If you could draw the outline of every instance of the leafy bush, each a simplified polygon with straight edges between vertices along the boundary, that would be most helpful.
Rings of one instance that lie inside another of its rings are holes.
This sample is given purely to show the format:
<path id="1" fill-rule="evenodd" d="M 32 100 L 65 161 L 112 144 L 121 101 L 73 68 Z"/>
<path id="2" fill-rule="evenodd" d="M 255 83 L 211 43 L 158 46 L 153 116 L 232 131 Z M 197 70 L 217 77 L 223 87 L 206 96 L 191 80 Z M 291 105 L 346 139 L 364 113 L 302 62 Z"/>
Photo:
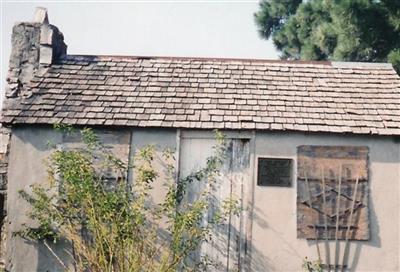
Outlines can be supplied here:
<path id="1" fill-rule="evenodd" d="M 61 240 L 69 240 L 70 247 L 68 251 L 72 257 L 74 269 L 81 271 L 157 271 L 196 270 L 209 264 L 191 258 L 203 241 L 209 240 L 212 233 L 210 229 L 213 225 L 221 223 L 230 213 L 237 212 L 237 200 L 225 199 L 222 206 L 210 220 L 205 215 L 211 207 L 212 188 L 216 181 L 223 161 L 226 148 L 224 136 L 216 132 L 217 144 L 214 148 L 214 155 L 208 159 L 205 167 L 183 179 L 177 180 L 173 160 L 173 152 L 165 150 L 163 155 L 168 173 L 165 183 L 167 195 L 159 204 L 151 203 L 151 192 L 153 183 L 159 175 L 152 163 L 156 155 L 154 146 L 148 146 L 138 151 L 135 155 L 133 165 L 127 165 L 117 158 L 101 144 L 96 134 L 90 129 L 84 129 L 80 131 L 85 148 L 72 150 L 56 149 L 48 160 L 49 183 L 33 185 L 31 194 L 20 190 L 21 196 L 31 204 L 30 217 L 38 222 L 38 228 L 26 225 L 17 234 L 27 239 L 42 242 L 66 270 L 70 268 L 52 248 L 53 244 Z M 189 182 L 204 182 L 204 190 L 199 193 L 198 199 L 189 203 L 184 201 Z M 105 180 L 104 173 L 111 170 L 115 173 L 121 173 L 121 178 L 111 184 Z M 135 179 L 132 185 L 128 185 L 124 174 L 129 168 L 134 171 Z M 65 133 L 78 133 L 69 127 L 57 126 Z"/>
<path id="2" fill-rule="evenodd" d="M 321 261 L 322 260 L 310 261 L 306 256 L 304 260 L 303 259 L 303 263 L 302 267 L 304 272 L 321 272 L 323 271 Z"/>

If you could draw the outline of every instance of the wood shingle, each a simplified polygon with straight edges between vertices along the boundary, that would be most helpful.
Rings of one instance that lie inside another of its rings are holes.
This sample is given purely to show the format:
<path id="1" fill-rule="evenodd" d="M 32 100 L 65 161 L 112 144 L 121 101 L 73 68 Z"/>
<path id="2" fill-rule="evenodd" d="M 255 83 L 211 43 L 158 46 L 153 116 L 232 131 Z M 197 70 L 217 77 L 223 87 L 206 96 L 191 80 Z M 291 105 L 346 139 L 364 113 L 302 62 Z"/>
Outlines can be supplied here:
<path id="1" fill-rule="evenodd" d="M 217 59 L 142 57 L 75 56 L 71 55 L 36 73 L 29 86 L 32 96 L 7 98 L 2 114 L 2 121 L 6 124 L 35 123 L 48 124 L 56 122 L 91 125 L 103 124 L 107 125 L 153 127 L 208 128 L 286 130 L 365 134 L 400 135 L 400 78 L 389 64 L 345 63 Z"/>

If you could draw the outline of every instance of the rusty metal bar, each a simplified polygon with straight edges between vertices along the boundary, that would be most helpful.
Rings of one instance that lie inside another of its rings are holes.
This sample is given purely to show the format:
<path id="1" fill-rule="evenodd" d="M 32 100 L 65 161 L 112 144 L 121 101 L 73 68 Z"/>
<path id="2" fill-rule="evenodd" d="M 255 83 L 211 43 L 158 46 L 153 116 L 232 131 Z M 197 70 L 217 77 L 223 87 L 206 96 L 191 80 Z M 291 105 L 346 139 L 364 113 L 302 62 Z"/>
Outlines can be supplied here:
<path id="1" fill-rule="evenodd" d="M 305 171 L 304 174 L 305 174 L 305 178 L 306 184 L 308 195 L 308 200 L 310 208 L 312 208 L 311 192 L 310 189 L 307 175 L 307 171 Z M 317 252 L 318 256 L 318 260 L 321 261 L 321 255 L 319 246 L 318 237 L 317 229 L 314 223 L 314 230 L 316 242 Z"/>
<path id="2" fill-rule="evenodd" d="M 359 181 L 359 179 L 357 176 L 356 183 L 354 189 L 352 205 L 348 221 L 347 228 L 345 235 L 345 246 L 343 255 L 342 266 L 342 270 L 340 271 L 344 272 L 344 267 L 347 260 L 347 256 L 349 248 L 349 240 L 348 233 L 349 233 L 352 222 L 353 213 L 354 211 L 357 194 L 358 185 Z"/>
<path id="3" fill-rule="evenodd" d="M 338 184 L 338 192 L 336 210 L 336 220 L 335 239 L 335 258 L 334 271 L 336 271 L 336 267 L 338 266 L 339 258 L 339 243 L 338 239 L 339 229 L 339 225 L 340 203 L 341 193 L 342 173 L 342 165 L 341 163 L 339 167 Z"/>
<path id="4" fill-rule="evenodd" d="M 328 227 L 326 209 L 326 195 L 325 191 L 326 189 L 325 178 L 324 167 L 322 167 L 321 170 L 322 191 L 323 201 L 323 205 L 322 209 L 324 214 L 324 219 L 325 239 L 325 257 L 326 263 L 328 267 L 328 272 L 330 272 L 331 271 L 330 266 L 330 253 L 328 237 Z"/>

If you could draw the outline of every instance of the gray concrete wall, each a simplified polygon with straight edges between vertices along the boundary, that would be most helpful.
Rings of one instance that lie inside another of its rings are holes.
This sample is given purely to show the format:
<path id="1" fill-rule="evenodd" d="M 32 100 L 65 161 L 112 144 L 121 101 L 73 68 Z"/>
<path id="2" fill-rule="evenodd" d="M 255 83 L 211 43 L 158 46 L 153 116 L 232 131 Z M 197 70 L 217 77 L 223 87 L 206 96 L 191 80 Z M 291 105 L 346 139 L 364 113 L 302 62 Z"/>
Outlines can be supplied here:
<path id="1" fill-rule="evenodd" d="M 6 224 L 7 230 L 7 239 L 6 268 L 10 271 L 52 271 L 64 271 L 60 265 L 52 255 L 49 250 L 40 243 L 33 243 L 11 235 L 16 231 L 21 230 L 21 225 L 25 223 L 30 224 L 34 223 L 25 215 L 29 209 L 29 205 L 19 197 L 18 191 L 23 190 L 30 192 L 30 185 L 37 183 L 45 183 L 47 180 L 47 169 L 44 163 L 54 149 L 47 144 L 50 142 L 58 146 L 62 146 L 66 148 L 75 148 L 83 146 L 79 137 L 63 135 L 51 128 L 25 127 L 12 129 L 8 174 L 9 183 L 8 190 L 7 208 L 9 213 Z M 128 161 L 130 138 L 130 131 L 124 130 L 102 130 L 97 132 L 101 142 L 112 150 L 116 156 L 126 162 Z M 68 263 L 68 257 L 63 251 L 63 247 L 68 246 L 65 244 L 52 245 L 54 251 Z"/>
<path id="2" fill-rule="evenodd" d="M 257 186 L 254 177 L 254 201 L 252 239 L 252 271 L 300 271 L 303 258 L 307 257 L 313 260 L 317 260 L 317 250 L 314 242 L 296 238 L 296 148 L 300 145 L 336 145 L 369 146 L 370 193 L 369 206 L 370 229 L 371 237 L 370 241 L 362 242 L 351 242 L 349 263 L 351 271 L 399 271 L 399 237 L 400 219 L 399 215 L 400 151 L 400 145 L 390 138 L 369 137 L 355 136 L 309 135 L 297 133 L 260 132 L 256 134 L 255 149 L 255 157 L 264 157 L 291 158 L 295 161 L 292 188 L 266 187 Z M 331 260 L 333 260 L 334 245 L 332 241 L 331 246 Z M 324 258 L 323 244 L 321 244 L 321 254 Z M 341 251 L 345 248 L 341 242 Z M 255 177 L 258 170 L 254 169 Z M 340 252 L 340 259 L 344 253 Z"/>
<path id="3" fill-rule="evenodd" d="M 228 132 L 228 137 L 250 139 L 250 166 L 251 172 L 248 178 L 245 195 L 246 213 L 250 220 L 246 221 L 246 237 L 250 242 L 247 250 L 247 260 L 252 260 L 246 271 L 301 271 L 302 259 L 307 256 L 311 259 L 316 259 L 315 243 L 296 238 L 296 148 L 300 145 L 353 145 L 368 146 L 370 150 L 370 219 L 371 240 L 366 242 L 352 242 L 350 247 L 351 255 L 350 262 L 352 271 L 399 271 L 399 238 L 400 204 L 399 200 L 400 164 L 400 144 L 391 138 L 358 136 L 308 135 L 299 133 L 257 132 Z M 18 190 L 22 189 L 29 190 L 29 184 L 46 181 L 47 173 L 42 161 L 52 152 L 47 145 L 48 139 L 57 144 L 75 146 L 77 140 L 64 137 L 50 128 L 21 127 L 13 129 L 8 174 L 9 185 L 8 190 L 8 245 L 6 262 L 10 271 L 61 271 L 60 267 L 48 251 L 42 246 L 25 242 L 19 238 L 11 238 L 11 233 L 20 229 L 22 223 L 29 222 L 25 215 L 28 205 L 18 197 Z M 175 151 L 176 165 L 180 164 L 181 177 L 202 165 L 202 160 L 211 154 L 214 133 L 210 131 L 181 131 L 162 129 L 105 130 L 103 139 L 108 139 L 106 144 L 132 164 L 132 157 L 138 149 L 148 144 L 157 144 L 156 166 L 162 175 L 165 166 L 160 158 L 163 149 L 167 147 Z M 291 188 L 260 187 L 256 185 L 256 168 L 254 163 L 258 156 L 290 158 L 294 159 L 294 171 L 293 184 Z M 153 202 L 160 202 L 165 192 L 162 185 L 163 175 L 154 183 Z M 128 173 L 129 181 L 134 183 L 134 174 Z"/>
<path id="4" fill-rule="evenodd" d="M 134 129 L 132 132 L 130 155 L 131 164 L 134 163 L 135 155 L 140 149 L 150 145 L 154 145 L 155 153 L 153 164 L 158 174 L 157 178 L 153 184 L 153 188 L 155 188 L 151 193 L 151 201 L 154 203 L 160 203 L 164 198 L 166 191 L 165 183 L 167 174 L 167 167 L 166 163 L 170 163 L 176 166 L 178 157 L 177 148 L 177 144 L 179 140 L 176 130 L 170 129 Z M 167 148 L 175 154 L 175 162 L 172 158 L 168 161 L 163 158 L 163 153 Z M 128 181 L 133 184 L 136 176 L 130 170 Z"/>
<path id="5" fill-rule="evenodd" d="M 13 232 L 20 230 L 23 223 L 32 223 L 30 219 L 26 216 L 29 206 L 26 202 L 19 197 L 18 191 L 23 190 L 30 191 L 29 186 L 35 183 L 44 182 L 47 180 L 46 166 L 44 167 L 44 160 L 50 155 L 51 151 L 46 142 L 51 141 L 57 144 L 62 143 L 62 135 L 50 129 L 33 129 L 25 128 L 23 129 L 13 129 L 11 140 L 9 161 L 8 176 L 9 181 L 7 206 L 8 210 L 7 225 L 8 231 L 6 259 L 6 268 L 11 271 L 45 271 L 50 268 L 53 271 L 62 271 L 56 261 L 51 257 L 49 252 L 42 245 L 26 241 L 18 237 L 12 237 Z M 46 263 L 43 263 L 42 259 L 47 259 Z"/>
<path id="6" fill-rule="evenodd" d="M 0 225 L 0 243 L 1 241 L 0 250 L 0 269 L 4 268 L 4 259 L 6 244 L 5 222 L 7 214 L 6 213 L 7 186 L 7 180 L 8 158 L 8 149 L 10 137 L 10 130 L 1 126 L 0 123 Z"/>
<path id="7" fill-rule="evenodd" d="M 179 168 L 177 166 L 179 155 L 177 146 L 179 145 L 179 135 L 176 129 L 133 129 L 131 138 L 130 159 L 130 165 L 137 165 L 138 161 L 136 161 L 137 153 L 140 149 L 150 145 L 154 146 L 154 155 L 152 164 L 157 173 L 157 177 L 151 185 L 152 187 L 147 205 L 156 205 L 162 203 L 166 196 L 167 190 L 167 186 L 175 183 L 176 172 L 173 178 L 168 171 L 168 165 L 173 165 L 176 171 Z M 164 245 L 164 242 L 169 240 L 171 238 L 165 230 L 167 226 L 167 218 L 165 217 L 158 221 L 158 242 L 160 246 Z M 130 184 L 134 184 L 136 178 L 134 168 L 129 173 L 128 181 Z M 168 159 L 164 156 L 166 149 L 174 155 Z M 158 258 L 161 256 L 155 256 Z"/>
<path id="8" fill-rule="evenodd" d="M 369 146 L 370 197 L 369 202 L 371 240 L 364 242 L 350 241 L 349 267 L 351 271 L 399 271 L 399 236 L 398 232 L 400 225 L 399 209 L 400 171 L 400 144 L 392 138 L 340 135 L 291 133 L 279 132 L 258 132 L 254 135 L 250 132 L 228 132 L 227 137 L 251 139 L 251 164 L 252 174 L 248 181 L 249 183 L 246 202 L 249 207 L 253 207 L 250 216 L 250 228 L 246 234 L 249 241 L 248 255 L 247 260 L 249 264 L 246 271 L 300 271 L 305 256 L 312 260 L 317 260 L 317 253 L 315 242 L 296 238 L 296 192 L 297 146 L 304 145 Z M 182 131 L 180 172 L 182 176 L 189 174 L 192 170 L 204 165 L 204 160 L 212 153 L 211 148 L 215 141 L 213 141 L 214 134 L 209 131 Z M 267 187 L 257 186 L 257 167 L 256 162 L 258 157 L 292 158 L 294 162 L 292 184 L 291 188 Z M 331 264 L 334 260 L 334 243 L 330 242 Z M 342 260 L 344 244 L 340 244 L 340 265 Z M 324 247 L 320 241 L 321 255 L 325 257 Z"/>

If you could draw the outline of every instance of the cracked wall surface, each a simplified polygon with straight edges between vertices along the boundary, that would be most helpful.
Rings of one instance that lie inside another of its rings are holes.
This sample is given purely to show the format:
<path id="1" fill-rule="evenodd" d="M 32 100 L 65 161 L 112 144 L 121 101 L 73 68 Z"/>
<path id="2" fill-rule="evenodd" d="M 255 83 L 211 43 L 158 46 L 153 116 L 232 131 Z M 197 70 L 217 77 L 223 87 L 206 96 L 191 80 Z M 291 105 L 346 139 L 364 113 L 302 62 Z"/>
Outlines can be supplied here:
<path id="1" fill-rule="evenodd" d="M 6 229 L 6 224 L 3 223 L 6 221 L 7 211 L 6 207 L 7 199 L 7 179 L 8 157 L 10 132 L 9 128 L 5 128 L 0 126 L 0 243 L 1 241 L 0 250 L 0 267 L 4 267 L 4 255 L 6 244 L 6 235 L 5 237 Z"/>

